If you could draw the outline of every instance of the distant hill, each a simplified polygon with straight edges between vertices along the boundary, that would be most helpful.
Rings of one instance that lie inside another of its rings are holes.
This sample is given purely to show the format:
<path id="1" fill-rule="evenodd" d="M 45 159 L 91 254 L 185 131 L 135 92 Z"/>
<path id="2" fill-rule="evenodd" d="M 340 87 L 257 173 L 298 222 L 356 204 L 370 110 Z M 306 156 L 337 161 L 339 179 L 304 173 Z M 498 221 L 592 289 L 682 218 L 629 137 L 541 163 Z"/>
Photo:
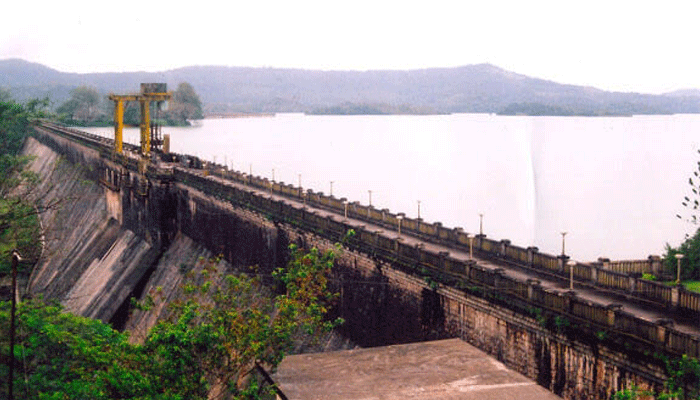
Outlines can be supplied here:
<path id="1" fill-rule="evenodd" d="M 668 96 L 681 97 L 700 97 L 700 89 L 683 89 L 667 93 L 664 94 Z"/>
<path id="2" fill-rule="evenodd" d="M 137 91 L 141 82 L 166 82 L 171 89 L 184 80 L 193 85 L 208 112 L 318 112 L 325 113 L 364 110 L 418 110 L 417 113 L 441 113 L 474 112 L 545 115 L 618 115 L 641 114 L 700 113 L 700 91 L 684 91 L 663 95 L 609 92 L 589 87 L 562 84 L 517 74 L 489 64 L 482 64 L 451 68 L 438 68 L 404 71 L 321 71 L 293 69 L 204 66 L 195 66 L 154 73 L 142 72 L 77 74 L 60 72 L 42 65 L 15 59 L 0 61 L 0 86 L 8 89 L 17 100 L 48 96 L 58 105 L 68 98 L 71 89 L 80 85 L 92 86 L 102 93 L 127 93 Z"/>

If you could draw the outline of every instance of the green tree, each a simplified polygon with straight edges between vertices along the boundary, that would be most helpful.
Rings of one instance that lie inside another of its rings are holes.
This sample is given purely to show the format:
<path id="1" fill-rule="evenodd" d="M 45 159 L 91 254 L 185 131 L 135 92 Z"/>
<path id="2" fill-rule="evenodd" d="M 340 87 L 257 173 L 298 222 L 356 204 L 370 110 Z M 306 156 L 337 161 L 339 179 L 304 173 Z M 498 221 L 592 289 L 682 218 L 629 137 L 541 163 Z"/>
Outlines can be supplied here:
<path id="1" fill-rule="evenodd" d="M 110 326 L 99 321 L 64 313 L 59 305 L 46 304 L 36 299 L 19 303 L 17 313 L 17 339 L 14 353 L 15 357 L 14 391 L 18 398 L 37 399 L 98 399 L 131 398 L 151 392 L 149 380 L 137 367 L 147 362 L 145 354 L 138 352 L 138 348 L 129 345 L 126 335 L 113 330 Z M 0 393 L 7 394 L 8 359 L 9 355 L 9 302 L 1 302 L 0 307 L 0 336 L 3 363 L 0 367 L 2 385 Z"/>
<path id="2" fill-rule="evenodd" d="M 169 124 L 182 125 L 188 125 L 188 120 L 203 119 L 202 105 L 199 97 L 192 86 L 188 83 L 184 82 L 179 84 L 176 90 L 174 91 L 172 99 L 170 100 L 166 114 L 166 118 Z"/>
<path id="3" fill-rule="evenodd" d="M 159 323 L 148 336 L 144 345 L 148 352 L 156 357 L 159 370 L 155 373 L 171 388 L 179 388 L 178 393 L 186 393 L 189 399 L 209 393 L 209 398 L 222 398 L 230 395 L 241 399 L 256 395 L 259 387 L 252 373 L 259 365 L 271 370 L 276 367 L 297 339 L 305 335 L 311 337 L 329 330 L 341 321 L 323 321 L 330 301 L 334 298 L 328 288 L 328 276 L 336 254 L 332 251 L 323 253 L 316 249 L 304 252 L 292 245 L 292 259 L 286 268 L 277 270 L 274 274 L 284 291 L 275 296 L 263 284 L 262 278 L 257 275 L 222 275 L 222 271 L 216 269 L 217 259 L 198 274 L 191 275 L 185 287 L 186 297 L 172 306 L 174 312 L 169 320 Z"/>
<path id="4" fill-rule="evenodd" d="M 681 279 L 700 279 L 700 228 L 691 236 L 686 236 L 685 241 L 675 248 L 667 244 L 664 260 L 666 267 L 669 272 L 676 272 L 677 262 L 675 255 L 679 253 L 685 255 L 681 261 Z M 688 222 L 694 225 L 698 225 L 700 221 L 698 214 L 700 207 L 700 161 L 698 161 L 692 177 L 689 177 L 688 182 L 692 193 L 684 197 L 682 204 L 689 213 L 687 217 L 684 217 L 679 214 L 675 215 L 680 219 L 684 219 Z"/>
<path id="5" fill-rule="evenodd" d="M 693 177 L 689 177 L 688 181 L 692 194 L 689 196 L 685 196 L 682 204 L 691 214 L 685 219 L 691 223 L 696 225 L 700 222 L 697 213 L 700 208 L 700 161 L 698 161 L 696 165 L 696 169 L 693 173 Z M 679 214 L 675 215 L 680 219 L 684 218 Z M 700 150 L 697 151 L 700 155 Z"/>
<path id="6" fill-rule="evenodd" d="M 83 123 L 91 123 L 104 116 L 103 112 L 100 106 L 101 100 L 101 96 L 95 88 L 86 86 L 81 86 L 71 90 L 71 97 L 57 108 L 56 112 L 63 115 L 70 121 L 77 121 Z"/>
<path id="7" fill-rule="evenodd" d="M 664 256 L 664 261 L 667 271 L 675 276 L 677 270 L 678 262 L 674 255 L 681 253 L 684 256 L 681 260 L 681 280 L 695 279 L 694 280 L 700 279 L 700 229 L 698 229 L 693 236 L 688 237 L 685 241 L 675 248 L 666 243 L 666 252 Z"/>
<path id="8" fill-rule="evenodd" d="M 332 328 L 336 324 L 323 320 L 329 303 L 334 297 L 327 288 L 329 272 L 335 257 L 332 251 L 323 253 L 315 249 L 305 252 L 293 247 L 291 260 L 287 267 L 274 272 L 279 287 L 264 287 L 260 275 L 225 275 L 217 266 L 219 260 L 205 261 L 203 268 L 188 277 L 183 298 L 172 305 L 171 316 L 153 328 L 142 345 L 129 344 L 127 335 L 117 332 L 102 322 L 64 313 L 59 305 L 44 304 L 39 298 L 21 302 L 18 309 L 18 338 L 14 353 L 16 359 L 14 389 L 23 398 L 52 399 L 203 399 L 222 398 L 245 399 L 258 398 L 271 388 L 262 388 L 252 372 L 260 365 L 271 370 L 279 363 L 299 332 L 307 334 Z M 0 397 L 7 392 L 7 362 L 9 358 L 9 302 L 0 302 Z"/>
<path id="9" fill-rule="evenodd" d="M 40 236 L 37 214 L 47 207 L 52 207 L 57 205 L 53 202 L 37 206 L 35 202 L 39 197 L 36 191 L 38 180 L 37 174 L 25 169 L 32 159 L 21 155 L 20 151 L 28 134 L 32 120 L 46 115 L 44 110 L 49 100 L 43 100 L 33 100 L 25 104 L 20 104 L 12 102 L 0 102 L 0 172 L 0 240 L 0 275 L 9 272 L 9 255 L 12 248 L 17 248 L 27 259 L 32 259 L 38 256 L 41 247 L 36 245 Z"/>

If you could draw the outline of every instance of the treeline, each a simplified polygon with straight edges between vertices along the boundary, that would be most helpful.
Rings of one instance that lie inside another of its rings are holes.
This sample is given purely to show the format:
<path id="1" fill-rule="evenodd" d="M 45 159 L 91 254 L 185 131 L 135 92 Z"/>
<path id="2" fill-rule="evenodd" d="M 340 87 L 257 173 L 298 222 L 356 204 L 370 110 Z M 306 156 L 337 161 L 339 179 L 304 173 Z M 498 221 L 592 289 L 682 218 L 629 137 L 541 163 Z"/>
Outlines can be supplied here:
<path id="1" fill-rule="evenodd" d="M 440 114 L 430 107 L 420 106 L 415 106 L 404 104 L 396 106 L 383 103 L 379 104 L 356 103 L 346 102 L 335 106 L 313 109 L 307 114 L 318 115 L 394 115 L 399 114 L 422 115 L 427 115 Z"/>
<path id="2" fill-rule="evenodd" d="M 106 95 L 99 92 L 96 88 L 88 86 L 80 86 L 70 91 L 70 98 L 59 106 L 56 110 L 60 121 L 69 125 L 84 126 L 109 126 L 113 124 L 114 104 Z M 175 126 L 184 126 L 189 125 L 189 120 L 203 119 L 202 103 L 194 88 L 188 83 L 184 82 L 179 84 L 165 110 L 160 110 L 156 107 L 152 108 L 151 118 L 162 125 Z M 128 125 L 138 125 L 140 121 L 140 105 L 136 102 L 127 102 L 124 112 L 124 123 Z"/>
<path id="3" fill-rule="evenodd" d="M 513 103 L 506 107 L 497 114 L 502 115 L 508 115 L 513 116 L 517 115 L 534 116 L 625 116 L 645 114 L 672 114 L 668 109 L 660 107 L 646 106 L 638 104 L 628 103 L 612 104 L 602 108 L 595 108 L 583 106 L 573 106 L 575 105 L 563 106 L 553 105 L 538 103 Z"/>

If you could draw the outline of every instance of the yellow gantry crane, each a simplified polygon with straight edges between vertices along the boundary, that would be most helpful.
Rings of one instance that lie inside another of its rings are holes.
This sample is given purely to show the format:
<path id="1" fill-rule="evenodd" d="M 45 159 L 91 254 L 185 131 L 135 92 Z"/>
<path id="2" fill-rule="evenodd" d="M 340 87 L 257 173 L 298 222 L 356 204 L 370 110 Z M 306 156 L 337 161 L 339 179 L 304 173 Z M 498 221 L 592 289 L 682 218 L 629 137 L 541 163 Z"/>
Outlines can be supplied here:
<path id="1" fill-rule="evenodd" d="M 171 98 L 171 93 L 167 91 L 167 85 L 164 83 L 141 83 L 141 92 L 138 94 L 119 95 L 109 94 L 109 99 L 115 102 L 115 110 L 114 114 L 115 128 L 115 153 L 119 155 L 123 154 L 124 107 L 126 102 L 133 101 L 137 101 L 140 103 L 141 117 L 140 125 L 141 155 L 146 158 L 150 156 L 152 148 L 152 138 L 154 138 L 156 148 L 160 148 L 161 142 L 159 138 L 159 127 L 151 123 L 150 112 L 150 103 L 155 102 L 159 105 Z"/>

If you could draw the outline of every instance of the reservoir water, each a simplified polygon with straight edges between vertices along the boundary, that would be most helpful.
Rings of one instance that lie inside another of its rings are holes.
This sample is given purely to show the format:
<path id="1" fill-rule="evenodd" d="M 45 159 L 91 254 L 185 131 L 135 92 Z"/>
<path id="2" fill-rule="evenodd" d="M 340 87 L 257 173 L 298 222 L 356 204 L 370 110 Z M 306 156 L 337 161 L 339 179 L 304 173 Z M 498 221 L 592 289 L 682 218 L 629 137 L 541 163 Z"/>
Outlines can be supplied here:
<path id="1" fill-rule="evenodd" d="M 493 239 L 510 239 L 513 244 L 538 247 L 543 253 L 560 254 L 562 243 L 561 232 L 566 232 L 566 253 L 583 262 L 603 256 L 615 259 L 635 259 L 663 253 L 666 242 L 676 247 L 695 228 L 675 215 L 689 216 L 680 201 L 691 192 L 688 180 L 700 158 L 700 115 L 609 117 L 512 117 L 483 114 L 462 114 L 431 116 L 309 116 L 301 114 L 279 114 L 273 117 L 206 119 L 194 127 L 162 129 L 171 135 L 171 151 L 195 155 L 252 174 L 290 183 L 326 193 L 332 189 L 334 196 L 367 204 L 371 195 L 372 205 L 415 217 L 419 211 L 423 220 L 478 233 L 482 213 L 484 234 Z M 138 145 L 138 130 L 126 129 L 125 141 Z M 87 131 L 112 137 L 112 128 L 82 128 Z"/>

